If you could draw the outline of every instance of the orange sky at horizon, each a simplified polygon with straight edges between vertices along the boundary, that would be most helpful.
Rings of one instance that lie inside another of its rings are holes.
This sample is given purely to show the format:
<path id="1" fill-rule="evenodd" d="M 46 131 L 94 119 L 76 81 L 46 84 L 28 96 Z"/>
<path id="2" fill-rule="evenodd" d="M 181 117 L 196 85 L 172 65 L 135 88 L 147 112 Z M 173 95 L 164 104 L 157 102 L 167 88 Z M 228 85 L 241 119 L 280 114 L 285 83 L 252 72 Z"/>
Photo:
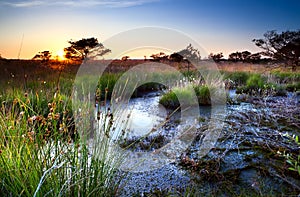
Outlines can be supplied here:
<path id="1" fill-rule="evenodd" d="M 166 28 L 181 32 L 196 41 L 203 48 L 205 53 L 201 53 L 202 58 L 206 58 L 206 54 L 223 52 L 225 59 L 231 53 L 245 50 L 255 53 L 261 50 L 251 41 L 256 38 L 262 38 L 264 33 L 269 30 L 285 31 L 299 29 L 300 11 L 300 0 L 276 0 L 271 4 L 266 0 L 241 1 L 237 0 L 220 1 L 214 0 L 210 1 L 204 0 L 191 1 L 169 0 L 124 0 L 90 1 L 78 0 L 74 1 L 26 0 L 2 0 L 0 4 L 0 56 L 9 59 L 31 59 L 41 51 L 50 51 L 53 57 L 57 56 L 64 48 L 69 46 L 68 41 L 94 37 L 107 48 L 111 49 L 114 54 L 105 55 L 104 59 L 118 58 L 122 55 L 128 55 L 132 58 L 144 59 L 145 54 L 148 57 L 158 51 L 132 51 L 127 53 L 121 52 L 118 45 L 112 47 L 106 46 L 105 41 L 117 34 L 141 27 L 159 27 Z M 174 45 L 170 43 L 169 53 L 184 49 L 189 43 Z M 154 38 L 137 35 L 141 45 L 149 39 Z M 171 42 L 180 42 L 176 40 Z"/>
<path id="2" fill-rule="evenodd" d="M 31 46 L 27 41 L 24 35 L 23 44 L 20 37 L 19 46 L 18 44 L 7 46 L 7 50 L 0 50 L 0 54 L 2 58 L 13 59 L 18 59 L 19 54 L 21 59 L 31 59 L 40 52 L 45 51 L 50 51 L 52 56 L 51 55 L 51 59 L 57 59 L 57 58 L 61 60 L 65 59 L 64 56 L 64 48 L 70 46 L 66 40 L 63 44 L 61 41 L 63 39 L 58 39 L 57 43 L 53 40 L 48 41 L 31 43 Z M 163 49 L 161 48 L 157 49 L 153 48 L 149 49 L 132 49 L 131 51 L 127 51 L 121 54 L 116 55 L 114 54 L 107 54 L 99 59 L 120 59 L 124 56 L 128 56 L 132 59 L 144 59 L 144 55 L 148 60 L 152 54 L 156 54 L 160 52 L 164 52 L 166 56 L 185 48 L 181 47 L 176 51 L 168 49 Z M 223 52 L 224 57 L 227 58 L 230 53 L 238 51 L 242 51 L 247 50 L 253 53 L 257 52 L 260 50 L 254 46 L 251 50 L 246 48 L 234 49 L 230 49 L 223 51 L 217 48 L 209 50 L 205 48 L 207 54 L 201 54 L 201 58 L 206 58 L 208 53 L 216 53 Z M 113 51 L 115 49 L 109 48 Z M 189 44 L 187 42 L 186 46 Z M 213 46 L 215 45 L 210 45 Z"/>

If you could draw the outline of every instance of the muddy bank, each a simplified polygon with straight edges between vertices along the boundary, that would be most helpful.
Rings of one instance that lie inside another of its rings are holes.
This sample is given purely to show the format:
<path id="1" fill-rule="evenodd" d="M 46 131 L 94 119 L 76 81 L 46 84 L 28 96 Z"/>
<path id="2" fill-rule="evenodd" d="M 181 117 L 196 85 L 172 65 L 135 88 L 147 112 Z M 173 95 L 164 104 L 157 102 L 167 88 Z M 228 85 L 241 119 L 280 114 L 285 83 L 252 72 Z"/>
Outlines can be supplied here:
<path id="1" fill-rule="evenodd" d="M 288 170 L 289 165 L 283 156 L 284 152 L 297 156 L 300 152 L 300 147 L 286 135 L 300 134 L 299 123 L 300 113 L 298 99 L 294 96 L 292 97 L 286 97 L 252 98 L 250 103 L 244 103 L 228 106 L 226 122 L 221 135 L 214 149 L 212 149 L 208 155 L 203 158 L 198 158 L 196 154 L 201 143 L 202 136 L 200 134 L 193 144 L 179 160 L 179 165 L 190 172 L 190 177 L 196 185 L 195 188 L 202 188 L 194 192 L 200 195 L 212 194 L 213 195 L 249 195 L 250 193 L 256 195 L 298 195 L 300 191 L 300 177 L 298 173 Z M 207 128 L 201 127 L 205 130 Z"/>
<path id="2" fill-rule="evenodd" d="M 157 196 L 164 196 L 171 194 L 178 196 L 189 193 L 202 196 L 211 195 L 225 196 L 240 195 L 298 195 L 300 191 L 300 176 L 295 172 L 288 170 L 289 166 L 282 153 L 288 153 L 297 156 L 300 152 L 300 147 L 287 136 L 292 134 L 300 135 L 299 122 L 300 116 L 299 99 L 296 94 L 285 97 L 276 97 L 260 98 L 256 97 L 248 98 L 247 102 L 241 102 L 237 105 L 228 105 L 226 116 L 221 134 L 214 148 L 203 158 L 199 158 L 197 154 L 202 143 L 203 135 L 208 128 L 210 117 L 209 108 L 200 109 L 201 113 L 201 123 L 197 136 L 190 147 L 174 162 L 166 165 L 159 169 L 136 173 L 132 172 L 128 173 L 123 181 L 124 185 L 120 190 L 120 196 L 152 196 L 149 194 L 154 194 Z M 175 117 L 161 132 L 137 141 L 138 135 L 128 136 L 127 143 L 137 142 L 130 149 L 134 151 L 141 152 L 153 151 L 167 144 L 176 133 L 176 129 L 178 125 Z M 159 100 L 155 97 L 143 98 L 146 103 L 153 105 Z"/>

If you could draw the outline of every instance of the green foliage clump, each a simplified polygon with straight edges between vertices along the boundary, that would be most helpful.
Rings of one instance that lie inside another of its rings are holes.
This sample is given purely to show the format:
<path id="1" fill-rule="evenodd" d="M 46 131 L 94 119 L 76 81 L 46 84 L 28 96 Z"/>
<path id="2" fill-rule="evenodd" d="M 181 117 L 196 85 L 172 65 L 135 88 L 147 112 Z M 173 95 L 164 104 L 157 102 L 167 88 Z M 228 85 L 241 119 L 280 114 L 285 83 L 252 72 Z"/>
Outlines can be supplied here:
<path id="1" fill-rule="evenodd" d="M 101 92 L 101 97 L 104 98 L 104 96 L 107 92 L 107 98 L 111 98 L 112 93 L 115 85 L 117 81 L 121 75 L 120 74 L 106 73 L 105 74 L 101 76 L 99 80 L 98 85 L 97 87 L 100 88 Z"/>
<path id="2" fill-rule="evenodd" d="M 237 88 L 236 92 L 238 93 L 255 94 L 261 94 L 262 92 L 262 90 L 268 89 L 273 87 L 273 85 L 272 84 L 268 84 L 266 83 L 266 79 L 264 78 L 259 74 L 251 74 L 247 80 L 245 85 Z"/>
<path id="3" fill-rule="evenodd" d="M 274 79 L 279 83 L 283 83 L 287 84 L 285 83 L 291 84 L 295 83 L 300 82 L 300 73 L 294 72 L 287 72 L 273 71 L 272 73 L 271 71 L 271 75 L 276 78 Z"/>
<path id="4" fill-rule="evenodd" d="M 275 96 L 286 96 L 287 94 L 286 88 L 284 86 L 280 85 L 276 85 L 275 88 Z"/>
<path id="5" fill-rule="evenodd" d="M 210 95 L 210 91 L 208 86 L 204 85 L 205 86 L 194 86 L 194 89 L 198 99 L 199 104 L 204 105 L 210 105 L 211 103 Z"/>
<path id="6" fill-rule="evenodd" d="M 225 74 L 225 78 L 228 79 L 232 80 L 235 84 L 239 86 L 244 85 L 246 85 L 246 83 L 248 79 L 250 76 L 250 74 L 246 72 L 233 72 Z"/>
<path id="7" fill-rule="evenodd" d="M 194 105 L 199 103 L 199 105 L 210 105 L 211 103 L 210 95 L 210 91 L 209 87 L 205 85 L 204 86 L 192 85 L 188 85 L 190 86 L 179 88 L 180 87 L 173 88 L 173 90 L 165 94 L 160 98 L 159 103 L 163 105 L 168 108 L 175 109 L 179 107 L 182 103 L 180 103 L 178 98 L 184 98 L 185 104 L 188 105 Z M 194 96 L 196 96 L 196 101 L 194 100 Z"/>
<path id="8" fill-rule="evenodd" d="M 252 90 L 258 90 L 259 88 L 263 88 L 263 87 L 265 83 L 265 79 L 259 74 L 254 74 L 252 75 L 247 79 L 246 84 L 247 88 L 248 88 Z"/>

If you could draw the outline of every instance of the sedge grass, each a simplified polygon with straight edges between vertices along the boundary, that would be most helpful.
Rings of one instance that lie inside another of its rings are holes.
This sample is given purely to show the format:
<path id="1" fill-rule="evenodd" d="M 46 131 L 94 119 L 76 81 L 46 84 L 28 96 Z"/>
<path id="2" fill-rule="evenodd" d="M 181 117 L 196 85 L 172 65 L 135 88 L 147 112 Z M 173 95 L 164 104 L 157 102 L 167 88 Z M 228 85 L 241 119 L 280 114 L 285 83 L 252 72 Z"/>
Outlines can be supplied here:
<path id="1" fill-rule="evenodd" d="M 84 119 L 80 122 L 77 122 L 78 127 L 74 127 L 74 121 L 71 97 L 66 94 L 53 90 L 54 84 L 50 89 L 44 88 L 39 91 L 37 89 L 33 90 L 25 91 L 20 88 L 7 88 L 2 95 L 1 101 L 0 122 L 0 192 L 1 196 L 114 196 L 118 193 L 119 182 L 115 175 L 117 172 L 117 166 L 120 161 L 120 157 L 116 157 L 114 153 L 109 152 L 109 138 L 100 138 L 91 142 L 85 137 L 75 138 L 73 134 L 80 132 L 79 129 L 86 131 L 90 131 L 94 129 L 90 119 Z M 89 117 L 94 111 L 86 106 L 91 106 L 90 99 L 86 98 L 85 105 L 80 105 L 82 117 Z M 99 135 L 108 132 L 106 127 L 102 127 L 97 130 Z M 69 91 L 67 85 L 64 89 Z M 40 84 L 34 88 L 41 87 Z M 103 112 L 104 117 L 108 117 Z"/>
<path id="2" fill-rule="evenodd" d="M 0 129 L 1 133 L 0 160 L 0 193 L 9 196 L 72 196 L 76 195 L 85 196 L 112 196 L 116 189 L 112 181 L 114 171 L 109 163 L 109 156 L 103 153 L 102 157 L 91 156 L 87 141 L 79 139 L 74 141 L 66 134 L 67 130 L 62 126 L 66 124 L 65 119 L 57 128 L 58 119 L 55 119 L 55 110 L 52 112 L 54 116 L 49 116 L 40 123 L 36 115 L 29 117 L 31 109 L 30 105 L 23 107 L 23 111 L 20 111 L 19 106 L 24 104 L 21 100 L 17 98 L 10 111 L 2 109 L 0 113 Z M 96 146 L 95 152 L 100 153 Z M 103 147 L 97 147 L 101 149 L 105 148 L 105 144 Z M 52 137 L 47 137 L 48 133 Z"/>

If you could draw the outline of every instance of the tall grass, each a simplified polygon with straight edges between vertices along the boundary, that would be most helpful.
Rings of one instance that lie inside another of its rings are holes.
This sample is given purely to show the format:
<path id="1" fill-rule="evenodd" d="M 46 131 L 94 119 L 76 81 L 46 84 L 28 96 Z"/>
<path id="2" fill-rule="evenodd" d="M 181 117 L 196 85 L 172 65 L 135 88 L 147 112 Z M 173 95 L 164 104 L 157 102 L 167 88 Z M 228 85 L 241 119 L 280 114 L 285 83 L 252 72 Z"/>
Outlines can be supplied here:
<path id="1" fill-rule="evenodd" d="M 246 86 L 250 89 L 258 90 L 259 88 L 263 88 L 264 85 L 266 81 L 260 74 L 256 74 L 252 75 L 248 78 L 246 82 Z"/>
<path id="2" fill-rule="evenodd" d="M 181 98 L 185 98 L 187 102 L 191 101 L 192 102 L 193 95 L 194 91 L 192 86 L 189 86 L 185 88 L 184 89 L 179 87 L 173 88 L 173 90 L 165 94 L 160 98 L 159 103 L 163 105 L 168 108 L 175 109 L 179 107 L 180 105 L 180 101 L 179 103 L 178 97 Z"/>
<path id="3" fill-rule="evenodd" d="M 229 79 L 233 81 L 236 85 L 237 86 L 245 85 L 247 81 L 251 74 L 246 72 L 225 72 L 224 71 L 225 79 Z"/>
<path id="4" fill-rule="evenodd" d="M 49 109 L 49 113 L 46 118 L 33 110 L 33 105 L 41 103 L 29 103 L 28 95 L 24 96 L 16 97 L 8 111 L 4 102 L 1 108 L 0 119 L 0 194 L 8 196 L 114 196 L 117 192 L 118 185 L 114 176 L 117 163 L 114 158 L 106 152 L 108 144 L 105 140 L 101 141 L 102 145 L 96 144 L 93 149 L 89 148 L 90 142 L 84 138 L 74 138 L 70 129 L 66 111 L 68 100 L 60 95 L 57 95 L 52 101 L 48 103 Z M 89 111 L 85 111 L 84 106 L 81 107 L 83 111 L 81 113 L 89 114 L 94 112 Z M 107 132 L 100 129 L 99 132 Z M 62 103 L 60 99 L 64 99 Z M 88 129 L 84 125 L 83 128 Z"/>
<path id="5" fill-rule="evenodd" d="M 73 111 L 72 105 L 77 105 L 71 100 L 73 79 L 71 75 L 63 73 L 53 75 L 48 72 L 49 76 L 60 78 L 41 78 L 37 80 L 27 80 L 26 90 L 22 85 L 23 77 L 10 79 L 10 83 L 6 83 L 0 94 L 1 105 L 0 112 L 0 196 L 117 196 L 120 180 L 116 174 L 121 157 L 110 151 L 109 147 L 111 139 L 105 136 L 113 127 L 99 127 L 99 122 L 94 115 L 94 103 L 91 103 L 91 99 L 87 94 L 79 104 L 80 111 Z M 108 75 L 108 79 L 100 86 L 107 90 L 111 80 L 116 78 Z M 104 118 L 109 118 L 105 109 L 102 113 Z M 89 140 L 93 131 L 94 140 Z M 75 120 L 75 116 L 84 118 Z M 84 131 L 87 135 L 80 135 Z"/>
<path id="6" fill-rule="evenodd" d="M 294 72 L 286 72 L 272 71 L 270 74 L 276 78 L 276 81 L 277 79 L 279 83 L 290 83 L 299 82 L 300 80 L 300 73 Z"/>
<path id="7" fill-rule="evenodd" d="M 201 105 L 224 104 L 226 101 L 225 93 L 224 89 L 223 76 L 219 75 L 215 75 L 215 73 L 204 73 L 205 82 L 202 78 L 190 82 L 185 85 L 172 88 L 172 90 L 166 93 L 160 98 L 159 103 L 163 105 L 168 108 L 175 109 L 179 107 L 180 105 L 178 98 L 184 98 L 187 105 L 193 105 L 197 104 Z M 194 101 L 194 95 L 196 95 L 197 101 Z"/>

